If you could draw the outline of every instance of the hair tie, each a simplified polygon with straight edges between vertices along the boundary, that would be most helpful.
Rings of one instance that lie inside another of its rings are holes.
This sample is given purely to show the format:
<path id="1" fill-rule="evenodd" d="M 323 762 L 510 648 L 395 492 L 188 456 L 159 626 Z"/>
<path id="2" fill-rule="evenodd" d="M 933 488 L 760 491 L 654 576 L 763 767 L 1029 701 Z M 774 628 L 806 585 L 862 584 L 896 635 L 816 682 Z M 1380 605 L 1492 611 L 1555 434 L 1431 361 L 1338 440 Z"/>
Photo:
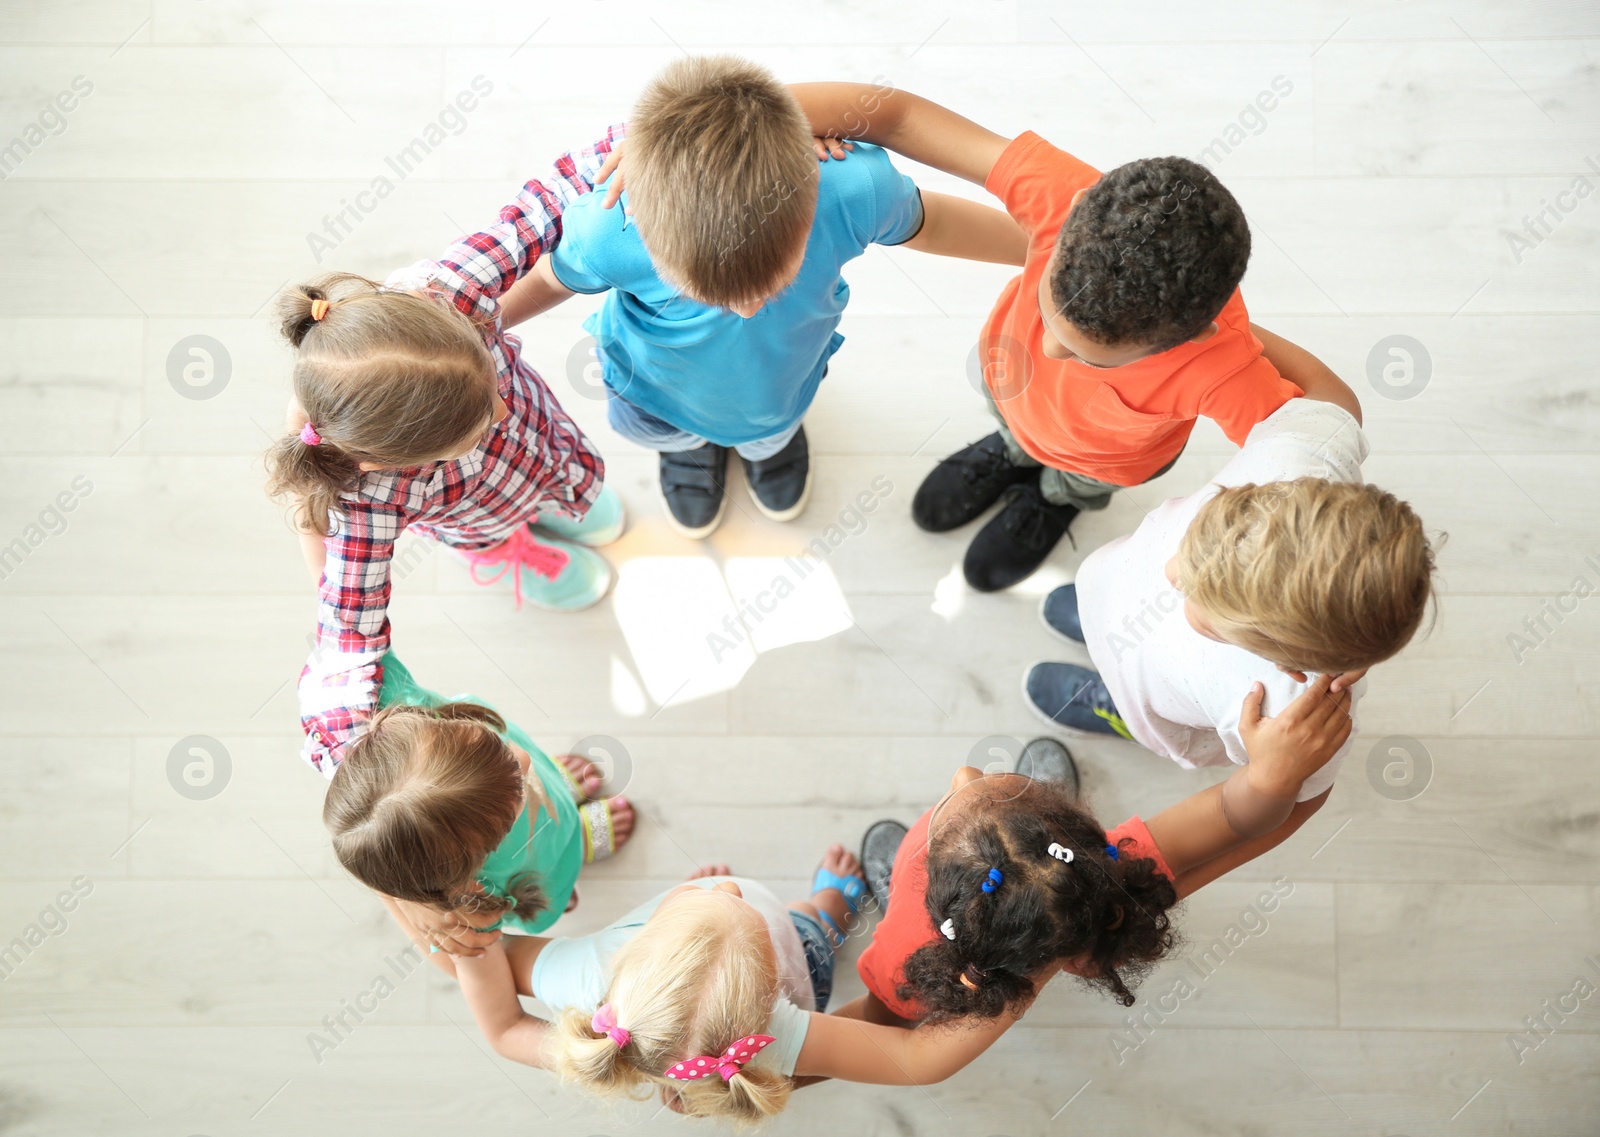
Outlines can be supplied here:
<path id="1" fill-rule="evenodd" d="M 952 918 L 948 918 L 940 925 L 939 930 L 944 937 L 949 940 L 954 941 L 956 935 L 953 920 Z"/>
<path id="2" fill-rule="evenodd" d="M 1049 856 L 1064 863 L 1071 863 L 1074 859 L 1074 853 L 1072 849 L 1064 846 L 1059 843 L 1051 843 L 1048 847 L 1047 852 Z"/>
<path id="3" fill-rule="evenodd" d="M 754 1034 L 738 1039 L 719 1056 L 706 1055 L 687 1059 L 674 1065 L 663 1074 L 668 1079 L 680 1081 L 691 1081 L 719 1073 L 725 1082 L 729 1081 L 740 1072 L 744 1064 L 776 1040 L 773 1036 Z"/>
<path id="4" fill-rule="evenodd" d="M 992 868 L 988 870 L 987 877 L 981 886 L 981 890 L 985 893 L 993 893 L 1003 882 L 1003 875 L 998 868 Z"/>
<path id="5" fill-rule="evenodd" d="M 1105 851 L 1108 858 L 1114 861 L 1119 860 L 1119 851 L 1115 845 L 1108 843 L 1105 847 Z"/>
<path id="6" fill-rule="evenodd" d="M 316 446 L 321 444 L 323 440 L 309 418 L 299 432 L 300 441 L 307 446 Z"/>
<path id="7" fill-rule="evenodd" d="M 594 1013 L 591 1020 L 591 1027 L 596 1033 L 606 1035 L 619 1049 L 628 1045 L 631 1038 L 630 1032 L 618 1025 L 614 1009 L 610 1003 L 601 1005 Z"/>
<path id="8" fill-rule="evenodd" d="M 976 992 L 985 978 L 985 973 L 974 964 L 968 963 L 958 978 L 964 987 Z"/>
<path id="9" fill-rule="evenodd" d="M 327 315 L 331 306 L 328 300 L 319 298 L 311 300 L 310 311 L 310 316 L 314 322 L 321 322 Z"/>

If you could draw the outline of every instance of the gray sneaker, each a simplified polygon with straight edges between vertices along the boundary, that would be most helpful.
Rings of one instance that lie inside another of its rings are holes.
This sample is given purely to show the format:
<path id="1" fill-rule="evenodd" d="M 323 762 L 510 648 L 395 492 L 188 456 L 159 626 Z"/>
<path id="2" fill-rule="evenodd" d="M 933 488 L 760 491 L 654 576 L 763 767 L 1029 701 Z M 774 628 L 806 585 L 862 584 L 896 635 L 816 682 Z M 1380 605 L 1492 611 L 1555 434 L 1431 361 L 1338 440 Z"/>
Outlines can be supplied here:
<path id="1" fill-rule="evenodd" d="M 864 876 L 880 915 L 887 911 L 890 897 L 890 879 L 894 860 L 907 831 L 907 827 L 895 820 L 881 820 L 870 826 L 863 838 L 860 855 Z"/>
<path id="2" fill-rule="evenodd" d="M 1081 783 L 1077 764 L 1066 746 L 1054 738 L 1039 737 L 1032 740 L 1025 745 L 1016 763 L 1015 772 L 1036 780 L 1060 783 L 1069 785 L 1075 798 L 1079 796 Z"/>

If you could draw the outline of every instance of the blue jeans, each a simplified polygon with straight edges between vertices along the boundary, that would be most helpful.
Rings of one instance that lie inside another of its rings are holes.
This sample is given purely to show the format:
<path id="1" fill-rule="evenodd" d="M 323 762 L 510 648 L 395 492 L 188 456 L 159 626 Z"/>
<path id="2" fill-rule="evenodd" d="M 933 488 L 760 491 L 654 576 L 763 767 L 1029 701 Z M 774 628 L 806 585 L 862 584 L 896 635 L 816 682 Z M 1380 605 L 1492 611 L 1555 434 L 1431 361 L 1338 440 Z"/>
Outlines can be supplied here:
<path id="1" fill-rule="evenodd" d="M 623 437 L 649 449 L 664 452 L 680 452 L 698 449 L 709 440 L 678 428 L 629 402 L 614 392 L 609 392 L 608 419 L 612 428 Z M 767 438 L 737 445 L 733 449 L 746 460 L 757 462 L 772 458 L 784 449 L 799 430 L 801 423 L 797 422 L 785 431 Z"/>
<path id="2" fill-rule="evenodd" d="M 816 918 L 790 909 L 789 915 L 798 933 L 806 958 L 818 1013 L 825 1011 L 831 994 L 835 964 L 835 950 L 822 924 Z"/>

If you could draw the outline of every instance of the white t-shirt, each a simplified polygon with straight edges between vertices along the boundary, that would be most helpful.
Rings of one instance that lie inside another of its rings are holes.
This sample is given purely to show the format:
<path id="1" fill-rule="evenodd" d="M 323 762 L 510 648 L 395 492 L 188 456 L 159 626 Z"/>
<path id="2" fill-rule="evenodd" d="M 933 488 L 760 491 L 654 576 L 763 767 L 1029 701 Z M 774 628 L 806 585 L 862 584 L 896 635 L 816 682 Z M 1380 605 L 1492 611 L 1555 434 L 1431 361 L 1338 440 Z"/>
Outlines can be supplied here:
<path id="1" fill-rule="evenodd" d="M 815 998 L 806 957 L 797 931 L 785 905 L 766 886 L 745 877 L 706 877 L 689 883 L 705 889 L 730 880 L 737 884 L 745 901 L 755 908 L 767 923 L 776 956 L 780 994 L 769 1021 L 762 1027 L 752 1026 L 751 1033 L 765 1033 L 777 1039 L 749 1063 L 792 1076 L 809 1027 L 809 1012 L 815 1009 Z M 535 996 L 558 1013 L 573 1007 L 591 1014 L 604 999 L 610 982 L 610 962 L 619 949 L 636 935 L 665 899 L 665 891 L 598 932 L 583 937 L 553 937 L 536 957 L 530 981 Z"/>
<path id="2" fill-rule="evenodd" d="M 1292 399 L 1253 428 L 1240 452 L 1199 493 L 1161 503 L 1133 533 L 1103 546 L 1085 560 L 1076 576 L 1081 623 L 1090 655 L 1130 732 L 1141 744 L 1190 768 L 1249 761 L 1239 729 L 1240 706 L 1254 681 L 1264 684 L 1263 715 L 1276 715 L 1306 688 L 1273 663 L 1242 648 L 1210 640 L 1192 629 L 1183 612 L 1183 597 L 1166 579 L 1165 569 L 1200 508 L 1223 487 L 1284 481 L 1310 476 L 1357 484 L 1369 446 L 1359 424 L 1348 412 L 1331 403 L 1302 397 Z M 1330 787 L 1355 737 L 1302 786 L 1299 801 L 1314 798 Z M 1365 689 L 1364 680 L 1352 689 L 1352 711 Z"/>

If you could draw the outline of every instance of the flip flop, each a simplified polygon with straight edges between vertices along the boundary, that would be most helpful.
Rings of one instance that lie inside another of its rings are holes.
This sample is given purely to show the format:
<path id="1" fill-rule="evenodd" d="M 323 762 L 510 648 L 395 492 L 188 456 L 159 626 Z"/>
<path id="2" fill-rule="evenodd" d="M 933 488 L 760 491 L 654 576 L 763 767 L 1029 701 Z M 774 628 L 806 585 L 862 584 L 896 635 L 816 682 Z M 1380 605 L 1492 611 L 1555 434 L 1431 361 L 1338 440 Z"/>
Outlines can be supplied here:
<path id="1" fill-rule="evenodd" d="M 563 775 L 572 790 L 575 801 L 581 804 L 595 799 L 589 798 L 577 774 L 562 760 L 566 757 L 572 757 L 577 755 L 560 755 L 552 758 L 552 762 Z"/>
<path id="2" fill-rule="evenodd" d="M 1075 797 L 1079 796 L 1081 783 L 1077 765 L 1066 746 L 1056 739 L 1049 737 L 1039 737 L 1027 742 L 1016 762 L 1015 772 L 1036 780 L 1067 784 Z"/>
<path id="3" fill-rule="evenodd" d="M 860 859 L 865 877 L 879 913 L 887 911 L 890 894 L 890 877 L 895 857 L 908 830 L 906 826 L 895 820 L 887 819 L 876 822 L 868 828 L 862 840 Z"/>
<path id="4" fill-rule="evenodd" d="M 814 874 L 811 886 L 812 894 L 828 889 L 838 890 L 844 898 L 848 910 L 852 916 L 859 913 L 859 900 L 868 893 L 866 881 L 860 876 L 840 876 L 819 865 Z M 825 910 L 818 906 L 818 915 L 836 937 L 833 947 L 837 948 L 845 942 L 845 933 Z"/>
<path id="5" fill-rule="evenodd" d="M 584 845 L 583 863 L 588 864 L 603 860 L 613 855 L 618 847 L 613 820 L 612 802 L 619 800 L 614 797 L 589 800 L 578 805 L 578 814 L 583 829 Z"/>

